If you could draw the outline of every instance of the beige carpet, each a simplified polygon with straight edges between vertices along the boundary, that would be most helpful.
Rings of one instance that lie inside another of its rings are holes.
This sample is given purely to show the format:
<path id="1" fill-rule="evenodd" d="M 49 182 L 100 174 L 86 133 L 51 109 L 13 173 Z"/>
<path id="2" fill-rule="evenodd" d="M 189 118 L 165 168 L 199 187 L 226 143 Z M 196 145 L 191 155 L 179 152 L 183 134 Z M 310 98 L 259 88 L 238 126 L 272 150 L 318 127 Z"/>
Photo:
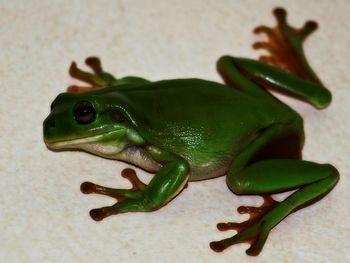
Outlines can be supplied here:
<path id="1" fill-rule="evenodd" d="M 257 24 L 275 24 L 270 11 L 281 1 L 198 1 L 194 0 L 182 1 L 66 1 L 0 1 L 0 70 L 1 90 L 0 207 L 0 262 L 21 262 L 211 262 L 350 262 L 349 182 L 350 76 L 349 71 L 350 25 L 349 20 L 350 10 L 348 1 L 282 1 L 288 11 L 290 23 L 300 26 L 308 19 L 319 21 L 320 29 L 307 41 L 306 50 L 310 62 L 335 97 L 331 106 L 320 112 L 305 104 L 288 100 L 305 118 L 306 141 L 304 159 L 334 164 L 341 171 L 341 180 L 334 190 L 320 202 L 288 217 L 272 231 L 260 257 L 252 258 L 245 255 L 246 244 L 237 245 L 220 254 L 210 251 L 208 242 L 233 235 L 216 231 L 216 223 L 221 221 L 244 220 L 236 211 L 237 206 L 245 204 L 256 205 L 262 201 L 259 197 L 236 197 L 226 187 L 224 178 L 190 184 L 186 190 L 168 205 L 154 213 L 129 213 L 112 217 L 98 223 L 90 219 L 88 212 L 91 208 L 112 204 L 113 200 L 98 196 L 84 196 L 79 189 L 80 183 L 87 180 L 115 187 L 129 187 L 128 183 L 119 175 L 122 168 L 128 166 L 120 162 L 110 161 L 80 152 L 55 153 L 48 150 L 42 141 L 42 122 L 49 112 L 50 104 L 57 94 L 64 91 L 66 86 L 73 83 L 66 72 L 72 59 L 82 64 L 85 57 L 95 55 L 101 57 L 105 68 L 119 76 L 136 75 L 155 80 L 170 78 L 198 77 L 220 81 L 215 69 L 216 58 L 224 54 L 257 58 L 257 53 L 250 48 L 255 38 L 251 32 Z M 148 174 L 138 171 L 145 182 L 152 177 Z"/>

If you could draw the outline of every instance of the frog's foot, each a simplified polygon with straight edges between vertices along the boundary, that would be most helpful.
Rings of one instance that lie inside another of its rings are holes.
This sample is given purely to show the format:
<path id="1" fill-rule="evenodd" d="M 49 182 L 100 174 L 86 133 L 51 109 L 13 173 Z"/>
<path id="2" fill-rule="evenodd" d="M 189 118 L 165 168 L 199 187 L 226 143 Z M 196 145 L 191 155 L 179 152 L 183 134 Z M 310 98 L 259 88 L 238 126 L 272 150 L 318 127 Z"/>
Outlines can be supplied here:
<path id="1" fill-rule="evenodd" d="M 109 73 L 103 71 L 99 58 L 95 57 L 88 57 L 85 61 L 86 65 L 92 69 L 93 73 L 86 72 L 78 68 L 77 64 L 73 61 L 71 65 L 69 71 L 70 76 L 74 78 L 82 81 L 91 85 L 92 86 L 87 86 L 83 87 L 83 86 L 72 85 L 67 88 L 67 92 L 74 93 L 82 93 L 87 91 L 91 91 L 93 89 L 101 88 L 115 84 L 117 80 L 114 76 Z"/>
<path id="2" fill-rule="evenodd" d="M 89 182 L 85 182 L 81 184 L 81 189 L 82 193 L 87 194 L 95 193 L 104 195 L 112 197 L 116 199 L 117 203 L 113 206 L 94 209 L 90 211 L 90 215 L 95 221 L 99 221 L 110 215 L 119 213 L 120 212 L 124 212 L 123 209 L 122 204 L 126 204 L 125 210 L 129 206 L 131 206 L 126 203 L 132 203 L 133 200 L 138 200 L 141 196 L 143 191 L 147 185 L 140 181 L 133 169 L 128 168 L 123 170 L 121 175 L 130 181 L 132 185 L 132 189 L 115 189 L 102 186 Z"/>
<path id="3" fill-rule="evenodd" d="M 240 243 L 247 243 L 251 244 L 250 248 L 246 250 L 246 253 L 251 256 L 257 256 L 260 252 L 266 240 L 270 230 L 274 225 L 269 222 L 267 214 L 279 203 L 273 199 L 269 196 L 263 196 L 264 200 L 262 206 L 258 207 L 245 206 L 241 206 L 236 210 L 241 214 L 249 214 L 250 218 L 246 221 L 240 223 L 234 222 L 224 223 L 220 223 L 216 226 L 220 231 L 235 230 L 237 231 L 237 234 L 232 237 L 219 241 L 215 241 L 210 243 L 210 247 L 216 252 L 220 252 L 232 245 Z"/>
<path id="4" fill-rule="evenodd" d="M 276 8 L 273 12 L 277 21 L 277 26 L 270 28 L 266 26 L 259 26 L 255 28 L 254 33 L 258 34 L 261 33 L 265 33 L 268 38 L 267 42 L 257 42 L 252 45 L 254 49 L 266 49 L 271 54 L 268 56 L 262 56 L 258 59 L 264 63 L 271 64 L 305 79 L 318 82 L 318 79 L 306 61 L 303 50 L 302 45 L 304 41 L 311 33 L 317 29 L 317 23 L 313 21 L 307 21 L 302 28 L 298 29 L 292 27 L 288 24 L 286 19 L 287 13 L 283 8 Z"/>

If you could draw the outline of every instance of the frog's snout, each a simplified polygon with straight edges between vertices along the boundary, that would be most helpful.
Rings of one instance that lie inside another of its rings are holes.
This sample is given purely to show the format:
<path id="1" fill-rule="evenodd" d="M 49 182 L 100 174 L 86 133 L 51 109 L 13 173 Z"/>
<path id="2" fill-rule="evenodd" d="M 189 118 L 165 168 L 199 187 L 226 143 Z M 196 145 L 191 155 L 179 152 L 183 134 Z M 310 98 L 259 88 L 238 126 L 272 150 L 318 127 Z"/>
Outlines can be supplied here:
<path id="1" fill-rule="evenodd" d="M 56 127 L 56 121 L 53 119 L 48 117 L 44 120 L 43 125 L 43 134 L 45 143 L 47 144 L 48 140 L 49 140 L 53 132 L 53 131 Z"/>
<path id="2" fill-rule="evenodd" d="M 47 127 L 51 128 L 55 128 L 56 127 L 56 123 L 55 120 L 47 118 L 47 120 L 46 118 L 44 122 L 43 126 L 44 124 L 44 129 Z"/>

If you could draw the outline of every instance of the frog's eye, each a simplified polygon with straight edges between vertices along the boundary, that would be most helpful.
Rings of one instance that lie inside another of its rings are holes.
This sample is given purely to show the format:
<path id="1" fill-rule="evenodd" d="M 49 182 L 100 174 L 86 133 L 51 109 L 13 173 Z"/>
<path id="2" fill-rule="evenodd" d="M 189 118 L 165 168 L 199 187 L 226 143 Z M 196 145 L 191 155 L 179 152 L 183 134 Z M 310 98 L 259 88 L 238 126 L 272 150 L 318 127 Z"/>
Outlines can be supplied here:
<path id="1" fill-rule="evenodd" d="M 91 103 L 86 101 L 81 101 L 83 102 L 80 102 L 75 106 L 74 111 L 73 110 L 75 120 L 80 124 L 88 124 L 94 121 L 96 117 L 96 111 L 95 109 Z"/>

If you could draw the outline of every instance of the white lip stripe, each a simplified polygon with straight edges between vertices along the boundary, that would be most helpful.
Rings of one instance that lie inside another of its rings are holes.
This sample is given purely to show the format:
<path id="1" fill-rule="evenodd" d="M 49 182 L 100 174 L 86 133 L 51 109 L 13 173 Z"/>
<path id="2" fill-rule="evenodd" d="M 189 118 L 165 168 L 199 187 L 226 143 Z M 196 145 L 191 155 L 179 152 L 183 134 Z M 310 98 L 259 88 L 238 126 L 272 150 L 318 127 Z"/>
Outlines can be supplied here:
<path id="1" fill-rule="evenodd" d="M 46 142 L 46 144 L 49 148 L 56 149 L 63 148 L 67 146 L 71 146 L 75 145 L 84 144 L 92 142 L 95 142 L 98 136 L 91 136 L 93 137 L 89 137 L 80 139 L 66 141 L 50 143 L 51 142 Z"/>
<path id="2" fill-rule="evenodd" d="M 116 132 L 115 129 L 114 131 L 108 132 L 105 133 L 92 136 L 78 139 L 65 141 L 53 142 L 46 142 L 46 145 L 51 149 L 58 149 L 62 148 L 67 147 L 83 144 L 92 143 L 90 142 L 95 142 L 99 139 L 103 137 L 107 136 L 112 133 Z"/>

